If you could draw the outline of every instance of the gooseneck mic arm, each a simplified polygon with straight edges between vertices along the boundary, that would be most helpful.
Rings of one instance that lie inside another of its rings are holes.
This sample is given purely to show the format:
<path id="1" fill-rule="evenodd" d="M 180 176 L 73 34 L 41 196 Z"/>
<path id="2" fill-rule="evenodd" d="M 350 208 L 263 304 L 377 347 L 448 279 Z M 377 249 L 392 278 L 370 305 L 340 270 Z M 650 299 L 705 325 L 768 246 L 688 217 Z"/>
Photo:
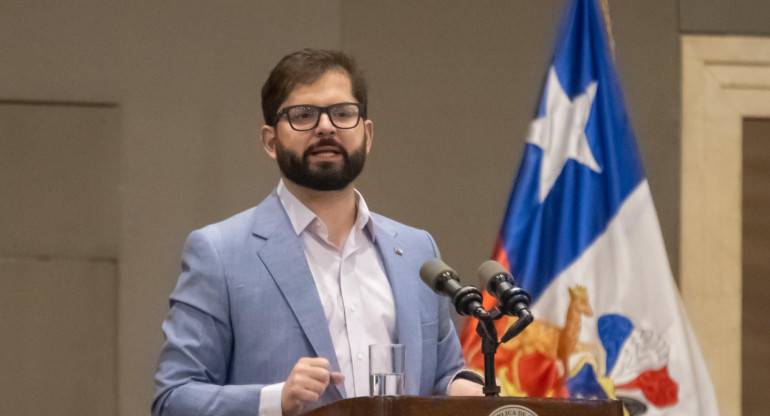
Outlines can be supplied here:
<path id="1" fill-rule="evenodd" d="M 531 312 L 527 309 L 523 309 L 520 313 L 519 318 L 506 332 L 501 339 L 500 343 L 505 343 L 517 336 L 520 333 L 530 324 L 534 321 L 534 317 Z"/>

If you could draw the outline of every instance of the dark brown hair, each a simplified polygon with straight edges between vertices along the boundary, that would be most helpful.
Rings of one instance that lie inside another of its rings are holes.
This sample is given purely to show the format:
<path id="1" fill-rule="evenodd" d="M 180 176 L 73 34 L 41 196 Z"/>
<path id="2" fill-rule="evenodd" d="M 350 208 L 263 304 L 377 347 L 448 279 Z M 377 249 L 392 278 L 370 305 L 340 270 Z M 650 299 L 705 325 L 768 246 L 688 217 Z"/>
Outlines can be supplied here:
<path id="1" fill-rule="evenodd" d="M 261 91 L 263 116 L 266 124 L 273 125 L 277 124 L 276 116 L 280 106 L 297 84 L 312 84 L 322 75 L 331 70 L 338 70 L 347 74 L 351 80 L 353 97 L 363 105 L 362 116 L 366 120 L 367 90 L 367 85 L 362 73 L 353 59 L 340 51 L 310 49 L 308 48 L 285 56 L 272 70 Z"/>

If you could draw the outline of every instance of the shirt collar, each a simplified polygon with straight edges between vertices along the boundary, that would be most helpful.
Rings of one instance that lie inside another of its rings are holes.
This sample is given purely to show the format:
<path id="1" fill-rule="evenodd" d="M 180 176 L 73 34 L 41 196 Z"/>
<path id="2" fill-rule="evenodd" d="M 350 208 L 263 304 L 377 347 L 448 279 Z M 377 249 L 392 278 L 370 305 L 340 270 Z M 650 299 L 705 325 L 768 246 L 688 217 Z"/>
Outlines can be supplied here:
<path id="1" fill-rule="evenodd" d="M 322 222 L 320 218 L 307 207 L 286 188 L 282 179 L 280 179 L 277 189 L 277 194 L 288 216 L 296 234 L 299 235 L 315 220 Z M 354 189 L 357 208 L 357 216 L 354 228 L 362 230 L 366 229 L 374 242 L 374 226 L 369 209 L 362 195 Z"/>

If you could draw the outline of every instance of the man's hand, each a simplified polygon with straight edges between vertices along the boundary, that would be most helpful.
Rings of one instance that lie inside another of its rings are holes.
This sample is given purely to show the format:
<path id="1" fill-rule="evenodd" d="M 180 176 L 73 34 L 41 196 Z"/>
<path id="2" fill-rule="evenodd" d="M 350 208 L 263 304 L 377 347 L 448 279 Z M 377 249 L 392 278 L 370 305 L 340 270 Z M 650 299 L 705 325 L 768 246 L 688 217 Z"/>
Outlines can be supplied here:
<path id="1" fill-rule="evenodd" d="M 344 376 L 340 373 L 334 372 L 333 374 L 329 369 L 329 361 L 325 358 L 316 358 L 302 357 L 295 365 L 288 377 L 283 387 L 281 394 L 281 398 L 282 412 L 284 416 L 295 416 L 302 412 L 307 404 L 317 402 L 331 380 L 336 384 L 344 382 Z"/>
<path id="2" fill-rule="evenodd" d="M 450 386 L 448 392 L 450 396 L 484 396 L 483 389 L 482 385 L 472 381 L 464 379 L 458 378 L 453 381 Z"/>

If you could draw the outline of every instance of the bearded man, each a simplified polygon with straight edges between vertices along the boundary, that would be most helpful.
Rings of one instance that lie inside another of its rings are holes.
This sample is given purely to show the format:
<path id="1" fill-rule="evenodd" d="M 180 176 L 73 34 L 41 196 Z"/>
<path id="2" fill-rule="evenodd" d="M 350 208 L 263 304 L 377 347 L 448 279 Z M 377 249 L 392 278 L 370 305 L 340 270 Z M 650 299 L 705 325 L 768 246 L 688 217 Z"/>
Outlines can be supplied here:
<path id="1" fill-rule="evenodd" d="M 294 415 L 340 399 L 369 395 L 368 346 L 372 344 L 405 344 L 405 394 L 410 395 L 481 395 L 483 382 L 476 374 L 466 370 L 455 328 L 450 320 L 448 300 L 433 293 L 419 278 L 420 265 L 440 254 L 431 235 L 371 212 L 353 182 L 361 172 L 373 141 L 373 122 L 367 118 L 367 92 L 364 78 L 352 59 L 341 52 L 308 49 L 285 56 L 272 71 L 262 90 L 263 125 L 260 138 L 267 155 L 276 160 L 282 176 L 275 191 L 257 206 L 221 222 L 192 232 L 185 243 L 181 275 L 170 299 L 171 309 L 163 327 L 165 339 L 156 376 L 156 393 L 152 408 L 153 415 Z"/>

